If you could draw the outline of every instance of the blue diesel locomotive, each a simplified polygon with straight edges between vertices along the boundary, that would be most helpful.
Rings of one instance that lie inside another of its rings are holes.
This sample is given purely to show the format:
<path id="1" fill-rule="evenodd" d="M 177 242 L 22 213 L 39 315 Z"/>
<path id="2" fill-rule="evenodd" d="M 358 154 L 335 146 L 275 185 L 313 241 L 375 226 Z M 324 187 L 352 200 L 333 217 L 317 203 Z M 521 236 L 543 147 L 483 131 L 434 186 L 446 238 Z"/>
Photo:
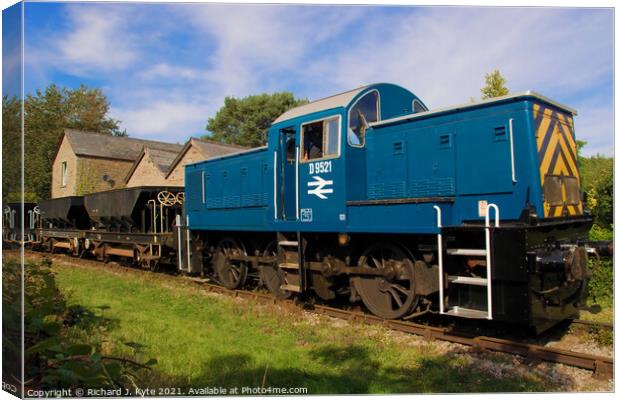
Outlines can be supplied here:
<path id="1" fill-rule="evenodd" d="M 283 113 L 270 127 L 268 146 L 187 165 L 185 214 L 189 238 L 180 268 L 190 272 L 212 271 L 227 288 L 239 288 L 257 277 L 277 298 L 312 292 L 324 300 L 347 295 L 352 303 L 360 300 L 372 313 L 385 318 L 406 318 L 430 311 L 462 317 L 506 321 L 534 327 L 539 332 L 564 319 L 574 316 L 585 294 L 589 273 L 585 243 L 591 220 L 583 213 L 572 109 L 531 91 L 432 111 L 413 93 L 394 84 L 372 84 L 306 104 Z"/>

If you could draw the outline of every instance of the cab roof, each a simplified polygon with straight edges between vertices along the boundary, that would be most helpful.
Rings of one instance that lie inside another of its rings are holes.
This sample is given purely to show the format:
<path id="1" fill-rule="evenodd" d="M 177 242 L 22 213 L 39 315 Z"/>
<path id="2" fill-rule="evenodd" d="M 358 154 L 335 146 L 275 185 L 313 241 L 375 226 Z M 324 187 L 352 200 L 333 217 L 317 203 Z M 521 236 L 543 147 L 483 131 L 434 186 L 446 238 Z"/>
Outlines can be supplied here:
<path id="1" fill-rule="evenodd" d="M 305 115 L 330 109 L 341 107 L 347 107 L 356 96 L 368 88 L 375 85 L 365 85 L 349 91 L 327 97 L 296 107 L 285 112 L 281 115 L 273 122 L 274 124 L 296 118 Z"/>

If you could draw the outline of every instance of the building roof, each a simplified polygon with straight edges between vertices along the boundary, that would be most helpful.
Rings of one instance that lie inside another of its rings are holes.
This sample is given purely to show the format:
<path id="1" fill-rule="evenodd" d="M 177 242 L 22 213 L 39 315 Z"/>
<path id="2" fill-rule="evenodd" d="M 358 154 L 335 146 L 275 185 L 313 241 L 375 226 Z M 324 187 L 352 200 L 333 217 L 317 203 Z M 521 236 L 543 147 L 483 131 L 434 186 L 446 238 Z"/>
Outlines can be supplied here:
<path id="1" fill-rule="evenodd" d="M 194 138 L 192 137 L 183 147 L 181 151 L 177 153 L 176 157 L 172 162 L 167 172 L 166 179 L 180 162 L 189 149 L 193 146 L 205 159 L 208 159 L 228 154 L 239 152 L 247 149 L 247 147 L 236 145 L 223 143 L 210 140 Z"/>
<path id="2" fill-rule="evenodd" d="M 115 136 L 93 132 L 88 132 L 70 129 L 65 129 L 64 135 L 68 140 L 75 154 L 79 156 L 84 156 L 133 161 L 138 157 L 145 147 L 155 150 L 178 153 L 184 147 L 180 144 L 168 143 L 156 141 Z"/>
<path id="3" fill-rule="evenodd" d="M 303 115 L 339 107 L 347 107 L 354 97 L 372 85 L 366 85 L 361 87 L 345 92 L 314 101 L 291 109 L 285 112 L 276 119 L 273 123 L 277 123 L 295 118 Z"/>
<path id="4" fill-rule="evenodd" d="M 164 176 L 167 174 L 172 163 L 175 159 L 179 152 L 177 151 L 172 151 L 160 150 L 147 147 L 143 147 L 142 151 L 135 160 L 132 166 L 125 177 L 124 182 L 128 183 L 131 177 L 138 167 L 140 163 L 145 157 L 151 160 L 156 167 L 162 174 Z"/>

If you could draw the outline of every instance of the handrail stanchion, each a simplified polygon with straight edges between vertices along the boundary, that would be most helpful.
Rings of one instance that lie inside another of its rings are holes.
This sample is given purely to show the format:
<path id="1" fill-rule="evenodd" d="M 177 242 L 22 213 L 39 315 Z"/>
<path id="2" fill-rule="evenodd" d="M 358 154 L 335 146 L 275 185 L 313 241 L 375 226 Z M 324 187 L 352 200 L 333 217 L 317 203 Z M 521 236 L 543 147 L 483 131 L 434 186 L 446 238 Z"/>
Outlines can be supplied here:
<path id="1" fill-rule="evenodd" d="M 436 211 L 438 232 L 437 237 L 438 261 L 439 277 L 439 300 L 440 314 L 444 314 L 444 288 L 443 255 L 443 250 L 442 235 L 441 231 L 442 227 L 441 208 L 435 204 L 433 207 Z"/>
<path id="2" fill-rule="evenodd" d="M 491 271 L 492 267 L 491 262 L 491 254 L 490 213 L 489 209 L 492 208 L 495 210 L 495 216 L 494 227 L 499 227 L 499 209 L 497 205 L 491 203 L 486 206 L 485 223 L 485 234 L 486 256 L 487 282 L 487 319 L 492 320 L 492 278 Z"/>

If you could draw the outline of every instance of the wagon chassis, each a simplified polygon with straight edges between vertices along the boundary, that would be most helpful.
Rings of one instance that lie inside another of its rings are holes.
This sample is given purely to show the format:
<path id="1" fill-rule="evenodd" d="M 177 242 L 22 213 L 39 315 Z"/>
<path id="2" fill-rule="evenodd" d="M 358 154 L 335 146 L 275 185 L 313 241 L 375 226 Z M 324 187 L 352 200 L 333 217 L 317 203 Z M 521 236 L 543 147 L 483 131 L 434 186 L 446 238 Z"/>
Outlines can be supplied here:
<path id="1" fill-rule="evenodd" d="M 98 260 L 108 261 L 111 256 L 116 256 L 130 258 L 143 267 L 153 270 L 158 269 L 160 262 L 170 262 L 174 260 L 175 252 L 170 244 L 174 242 L 174 232 L 153 233 L 121 232 L 110 232 L 95 230 L 81 230 L 75 229 L 71 230 L 59 229 L 38 229 L 38 244 L 51 253 L 56 249 L 64 249 L 77 256 L 81 256 L 90 251 Z"/>

